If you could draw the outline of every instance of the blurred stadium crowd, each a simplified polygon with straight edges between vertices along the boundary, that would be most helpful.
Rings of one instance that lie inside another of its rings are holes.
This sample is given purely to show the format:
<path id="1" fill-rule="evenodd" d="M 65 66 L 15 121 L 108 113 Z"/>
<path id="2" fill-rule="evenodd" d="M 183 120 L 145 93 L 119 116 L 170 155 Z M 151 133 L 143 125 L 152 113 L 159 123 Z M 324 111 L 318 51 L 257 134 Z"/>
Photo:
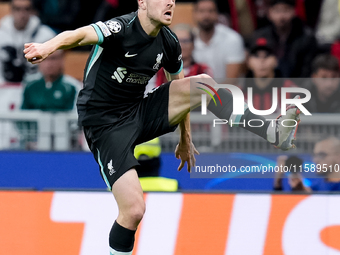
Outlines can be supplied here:
<path id="1" fill-rule="evenodd" d="M 171 28 L 178 36 L 182 49 L 182 56 L 185 76 L 207 73 L 218 82 L 236 84 L 246 92 L 249 87 L 253 88 L 253 103 L 255 108 L 259 110 L 269 109 L 272 104 L 272 87 L 294 87 L 301 86 L 311 91 L 311 99 L 305 106 L 316 118 L 306 126 L 302 126 L 299 136 L 301 153 L 311 153 L 317 140 L 325 134 L 339 136 L 340 112 L 339 60 L 340 56 L 340 19 L 337 0 L 207 0 L 193 1 L 176 1 L 177 7 Z M 105 20 L 137 10 L 137 0 L 68 1 L 62 0 L 13 0 L 0 2 L 0 150 L 38 150 L 43 148 L 53 150 L 87 150 L 81 132 L 76 124 L 75 105 L 77 94 L 82 86 L 82 74 L 90 47 L 84 47 L 66 52 L 58 51 L 38 66 L 33 66 L 24 59 L 22 50 L 26 42 L 43 42 L 63 31 Z M 226 126 L 221 128 L 220 132 L 214 133 L 215 138 L 211 139 L 211 125 L 197 121 L 192 123 L 193 138 L 200 150 L 211 152 L 220 151 L 267 152 L 271 153 L 272 147 L 268 144 L 257 147 L 262 142 L 254 138 L 250 138 L 241 130 L 235 133 Z M 43 122 L 35 112 L 32 116 L 28 110 L 41 111 L 52 114 L 51 123 L 45 130 L 48 139 L 43 140 L 49 145 L 43 145 L 39 136 L 43 135 Z M 151 89 L 166 82 L 164 73 L 161 69 L 149 83 L 147 89 Z M 161 140 L 163 151 L 172 151 L 177 140 L 171 136 Z M 275 184 L 278 189 L 282 188 L 279 181 Z M 58 115 L 59 119 L 52 117 Z"/>

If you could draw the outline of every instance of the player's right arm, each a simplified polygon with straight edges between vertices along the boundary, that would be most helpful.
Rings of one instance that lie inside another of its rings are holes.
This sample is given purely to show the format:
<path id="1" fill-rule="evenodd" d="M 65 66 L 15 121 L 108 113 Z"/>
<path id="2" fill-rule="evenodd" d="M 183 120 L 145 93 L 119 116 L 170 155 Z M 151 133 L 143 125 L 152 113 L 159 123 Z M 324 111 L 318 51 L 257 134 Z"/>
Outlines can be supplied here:
<path id="1" fill-rule="evenodd" d="M 26 43 L 24 47 L 25 47 L 24 51 L 25 57 L 28 61 L 34 64 L 40 63 L 52 53 L 59 49 L 68 49 L 80 46 L 96 44 L 99 39 L 97 34 L 94 28 L 90 26 L 86 26 L 70 31 L 66 31 L 59 34 L 50 40 L 43 43 Z"/>

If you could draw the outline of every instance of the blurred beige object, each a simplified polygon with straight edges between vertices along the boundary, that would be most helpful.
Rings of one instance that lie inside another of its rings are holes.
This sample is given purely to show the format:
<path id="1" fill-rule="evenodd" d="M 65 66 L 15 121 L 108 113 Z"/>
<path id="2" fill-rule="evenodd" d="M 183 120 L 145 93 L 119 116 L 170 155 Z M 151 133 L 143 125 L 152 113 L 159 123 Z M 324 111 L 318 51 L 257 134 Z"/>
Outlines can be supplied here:
<path id="1" fill-rule="evenodd" d="M 5 16 L 9 14 L 10 14 L 10 3 L 6 2 L 0 2 L 0 19 Z"/>
<path id="2" fill-rule="evenodd" d="M 89 54 L 89 52 L 67 51 L 65 55 L 65 74 L 69 75 L 75 78 L 80 81 L 84 80 L 83 79 L 84 71 Z"/>
<path id="3" fill-rule="evenodd" d="M 339 12 L 335 8 L 335 7 L 338 3 L 339 6 L 339 0 L 324 0 L 322 4 L 319 16 L 319 19 L 316 30 L 316 37 L 319 43 L 322 44 L 331 44 L 337 39 L 340 37 L 340 19 Z"/>
<path id="4" fill-rule="evenodd" d="M 238 20 L 239 32 L 242 36 L 246 37 L 251 36 L 255 29 L 254 23 L 252 17 L 251 11 L 249 6 L 247 0 L 238 0 L 236 1 L 235 2 L 236 9 L 238 16 Z"/>
<path id="5" fill-rule="evenodd" d="M 176 3 L 176 6 L 173 19 L 171 25 L 171 27 L 173 27 L 177 24 L 182 23 L 190 24 L 188 25 L 194 26 L 193 17 L 192 18 L 193 13 L 193 9 L 194 7 L 193 3 Z"/>

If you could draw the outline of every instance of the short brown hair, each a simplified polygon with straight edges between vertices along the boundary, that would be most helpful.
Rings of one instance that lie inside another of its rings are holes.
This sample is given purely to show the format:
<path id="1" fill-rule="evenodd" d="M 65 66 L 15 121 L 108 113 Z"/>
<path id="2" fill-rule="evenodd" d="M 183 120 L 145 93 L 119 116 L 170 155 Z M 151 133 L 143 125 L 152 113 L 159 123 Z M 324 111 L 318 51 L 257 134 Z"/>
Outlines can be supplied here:
<path id="1" fill-rule="evenodd" d="M 339 72 L 340 71 L 338 59 L 334 56 L 329 54 L 322 54 L 315 57 L 315 58 L 312 63 L 312 73 L 317 73 L 319 69 L 326 69 L 326 70 Z"/>

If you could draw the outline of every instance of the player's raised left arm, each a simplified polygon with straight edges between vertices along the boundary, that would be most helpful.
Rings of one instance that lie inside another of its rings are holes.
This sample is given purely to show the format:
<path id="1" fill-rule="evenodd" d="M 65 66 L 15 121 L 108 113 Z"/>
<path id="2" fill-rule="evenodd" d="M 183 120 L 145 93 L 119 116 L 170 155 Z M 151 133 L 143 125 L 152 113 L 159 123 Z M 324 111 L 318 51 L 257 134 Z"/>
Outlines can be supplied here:
<path id="1" fill-rule="evenodd" d="M 97 34 L 94 28 L 90 26 L 86 26 L 70 31 L 66 31 L 59 34 L 50 40 L 43 43 L 27 43 L 24 45 L 25 49 L 24 50 L 25 58 L 30 62 L 34 64 L 42 62 L 46 58 L 55 51 L 59 49 L 68 49 L 80 46 L 95 44 L 97 43 L 99 39 Z"/>

